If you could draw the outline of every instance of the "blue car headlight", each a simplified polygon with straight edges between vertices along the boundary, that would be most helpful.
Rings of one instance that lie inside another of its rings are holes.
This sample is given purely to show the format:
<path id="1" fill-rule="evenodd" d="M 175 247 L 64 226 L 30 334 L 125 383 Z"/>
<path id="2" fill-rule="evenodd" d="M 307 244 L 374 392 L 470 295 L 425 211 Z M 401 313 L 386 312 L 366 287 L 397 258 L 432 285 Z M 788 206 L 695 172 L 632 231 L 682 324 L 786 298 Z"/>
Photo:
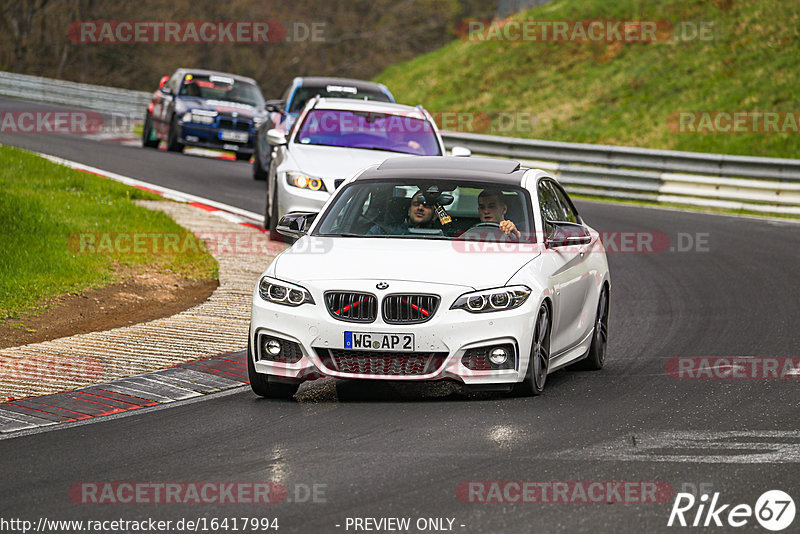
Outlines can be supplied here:
<path id="1" fill-rule="evenodd" d="M 315 304 L 310 292 L 301 286 L 269 277 L 265 276 L 259 281 L 259 293 L 261 298 L 269 302 L 296 307 L 306 303 Z"/>
<path id="2" fill-rule="evenodd" d="M 530 295 L 531 289 L 523 285 L 510 286 L 466 293 L 460 296 L 453 304 L 450 309 L 462 309 L 472 313 L 480 313 L 501 311 L 515 309 L 522 305 Z"/>
<path id="3" fill-rule="evenodd" d="M 187 112 L 183 114 L 182 119 L 183 122 L 189 122 L 193 123 L 210 125 L 214 123 L 218 114 L 217 112 L 202 110 L 192 110 L 194 111 Z"/>

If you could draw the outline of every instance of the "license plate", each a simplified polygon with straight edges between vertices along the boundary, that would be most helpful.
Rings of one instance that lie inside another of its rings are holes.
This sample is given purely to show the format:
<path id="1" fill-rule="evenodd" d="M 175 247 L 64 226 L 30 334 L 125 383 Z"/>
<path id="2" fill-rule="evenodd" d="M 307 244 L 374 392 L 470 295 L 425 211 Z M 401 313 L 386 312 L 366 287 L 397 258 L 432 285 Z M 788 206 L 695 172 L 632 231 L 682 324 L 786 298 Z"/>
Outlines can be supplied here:
<path id="1" fill-rule="evenodd" d="M 220 139 L 222 140 L 238 142 L 247 142 L 249 138 L 249 132 L 242 132 L 227 130 L 222 130 L 220 133 Z"/>
<path id="2" fill-rule="evenodd" d="M 383 351 L 410 352 L 414 351 L 414 334 L 384 333 L 367 333 L 347 331 L 344 334 L 344 349 Z"/>

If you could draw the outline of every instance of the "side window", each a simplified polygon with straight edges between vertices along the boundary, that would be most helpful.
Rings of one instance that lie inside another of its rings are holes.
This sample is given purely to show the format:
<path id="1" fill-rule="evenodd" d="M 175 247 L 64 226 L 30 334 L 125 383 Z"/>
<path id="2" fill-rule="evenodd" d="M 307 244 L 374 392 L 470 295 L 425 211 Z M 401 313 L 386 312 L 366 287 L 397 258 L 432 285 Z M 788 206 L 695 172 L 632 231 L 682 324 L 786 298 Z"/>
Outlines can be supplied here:
<path id="1" fill-rule="evenodd" d="M 547 226 L 547 221 L 559 221 L 562 215 L 561 208 L 548 180 L 543 180 L 539 182 L 538 189 L 538 194 L 542 218 L 545 226 Z"/>
<path id="2" fill-rule="evenodd" d="M 550 185 L 552 188 L 560 206 L 561 218 L 558 220 L 567 222 L 578 223 L 579 221 L 577 213 L 574 209 L 565 192 L 559 187 L 551 183 Z"/>
<path id="3" fill-rule="evenodd" d="M 173 94 L 176 94 L 179 84 L 181 80 L 181 77 L 177 71 L 168 81 L 165 85 L 171 90 Z"/>

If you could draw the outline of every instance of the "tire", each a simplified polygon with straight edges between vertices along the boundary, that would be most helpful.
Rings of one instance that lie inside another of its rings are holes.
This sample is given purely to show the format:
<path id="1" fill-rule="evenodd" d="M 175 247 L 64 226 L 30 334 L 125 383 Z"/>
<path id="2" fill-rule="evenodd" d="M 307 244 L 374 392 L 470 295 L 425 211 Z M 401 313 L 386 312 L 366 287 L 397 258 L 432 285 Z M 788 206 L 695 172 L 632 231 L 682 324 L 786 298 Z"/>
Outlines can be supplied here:
<path id="1" fill-rule="evenodd" d="M 247 153 L 236 152 L 235 155 L 235 159 L 238 161 L 249 161 L 252 155 Z"/>
<path id="2" fill-rule="evenodd" d="M 257 373 L 254 366 L 254 362 L 251 350 L 251 343 L 248 339 L 247 361 L 248 359 L 248 375 L 252 391 L 257 395 L 266 398 L 279 399 L 277 398 L 287 399 L 291 398 L 297 391 L 301 381 L 291 382 L 277 382 L 270 379 L 269 375 Z"/>
<path id="3" fill-rule="evenodd" d="M 606 286 L 604 286 L 599 297 L 596 317 L 592 341 L 586 357 L 571 367 L 577 370 L 599 370 L 603 368 L 605 362 L 608 336 L 608 321 L 610 306 L 609 292 Z"/>
<path id="4" fill-rule="evenodd" d="M 167 143 L 167 150 L 174 152 L 182 152 L 184 148 L 184 144 L 179 142 L 177 116 L 173 116 L 172 120 L 171 120 Z"/>
<path id="5" fill-rule="evenodd" d="M 273 185 L 274 189 L 271 204 L 267 207 L 267 211 L 265 215 L 265 227 L 269 232 L 269 240 L 279 242 L 286 242 L 286 238 L 280 234 L 276 230 L 279 219 L 277 196 L 277 183 Z"/>
<path id="6" fill-rule="evenodd" d="M 525 396 L 536 396 L 543 393 L 549 367 L 550 345 L 550 313 L 547 304 L 542 303 L 537 316 L 528 368 L 524 380 L 515 387 L 514 392 Z"/>
<path id="7" fill-rule="evenodd" d="M 264 171 L 261 165 L 260 156 L 260 151 L 258 147 L 258 140 L 256 140 L 253 157 L 253 179 L 257 181 L 266 181 L 268 178 L 268 173 Z"/>
<path id="8" fill-rule="evenodd" d="M 146 114 L 142 132 L 142 146 L 146 148 L 157 148 L 160 142 L 158 138 L 154 138 L 153 134 L 152 119 L 150 113 L 146 113 Z"/>

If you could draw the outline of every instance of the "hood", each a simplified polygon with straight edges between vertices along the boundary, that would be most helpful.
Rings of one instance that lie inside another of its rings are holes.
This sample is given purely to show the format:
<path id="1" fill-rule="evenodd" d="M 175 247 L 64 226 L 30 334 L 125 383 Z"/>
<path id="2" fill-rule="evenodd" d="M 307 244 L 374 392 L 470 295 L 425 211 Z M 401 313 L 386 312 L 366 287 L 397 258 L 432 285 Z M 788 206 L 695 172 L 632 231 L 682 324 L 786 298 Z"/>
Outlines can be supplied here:
<path id="1" fill-rule="evenodd" d="M 466 288 L 479 289 L 503 286 L 519 269 L 539 255 L 536 245 L 521 245 L 520 252 L 473 252 L 465 247 L 465 241 L 453 241 L 398 238 L 335 238 L 304 236 L 277 258 L 272 267 L 272 275 L 280 279 L 301 284 L 306 281 L 367 279 L 372 280 L 403 280 L 462 286 Z"/>
<path id="2" fill-rule="evenodd" d="M 211 111 L 215 111 L 228 114 L 234 112 L 244 118 L 252 118 L 256 116 L 262 116 L 266 115 L 266 111 L 259 110 L 258 108 L 245 104 L 220 100 L 210 100 L 197 97 L 192 97 L 180 96 L 180 103 L 183 109 L 187 111 L 198 109 Z"/>
<path id="3" fill-rule="evenodd" d="M 281 170 L 295 170 L 317 177 L 331 179 L 349 178 L 359 171 L 369 166 L 379 164 L 389 158 L 407 156 L 412 157 L 414 155 L 385 151 L 335 147 L 304 145 L 292 142 L 288 151 L 289 159 L 281 166 Z"/>

